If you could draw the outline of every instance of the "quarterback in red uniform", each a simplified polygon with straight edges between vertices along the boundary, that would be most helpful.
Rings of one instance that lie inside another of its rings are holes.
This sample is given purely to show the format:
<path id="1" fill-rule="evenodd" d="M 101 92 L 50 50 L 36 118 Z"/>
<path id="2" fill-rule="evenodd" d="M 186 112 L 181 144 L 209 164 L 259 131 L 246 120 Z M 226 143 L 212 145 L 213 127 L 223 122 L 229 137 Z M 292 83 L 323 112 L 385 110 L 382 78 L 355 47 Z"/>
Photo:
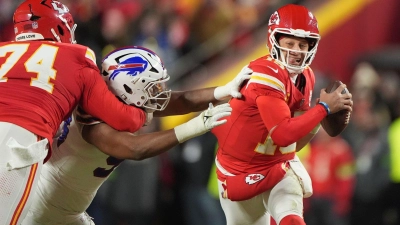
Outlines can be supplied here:
<path id="1" fill-rule="evenodd" d="M 87 47 L 75 44 L 74 33 L 76 26 L 67 7 L 58 1 L 27 0 L 17 7 L 13 17 L 16 41 L 0 43 L 0 206 L 0 224 L 20 224 L 28 209 L 31 201 L 31 197 L 37 187 L 37 181 L 45 158 L 50 156 L 50 148 L 53 137 L 56 133 L 62 121 L 69 117 L 77 105 L 81 106 L 85 111 L 102 120 L 117 130 L 137 131 L 146 122 L 146 113 L 141 109 L 123 104 L 108 89 L 95 63 L 95 54 Z"/>
<path id="2" fill-rule="evenodd" d="M 277 223 L 281 225 L 305 224 L 303 218 L 303 197 L 309 197 L 312 193 L 311 178 L 294 153 L 311 140 L 319 128 L 321 120 L 330 113 L 334 113 L 343 109 L 352 110 L 352 103 L 351 94 L 340 94 L 346 85 L 341 85 L 336 91 L 329 94 L 321 90 L 318 104 L 313 108 L 310 101 L 315 82 L 315 77 L 309 66 L 315 56 L 320 38 L 317 21 L 311 12 L 303 6 L 290 4 L 280 8 L 270 16 L 268 28 L 268 47 L 270 54 L 259 58 L 249 63 L 248 67 L 253 70 L 252 78 L 240 89 L 243 97 L 239 99 L 232 99 L 230 103 L 233 110 L 231 115 L 224 126 L 216 127 L 212 131 L 217 137 L 219 146 L 216 158 L 217 171 L 221 196 L 220 201 L 226 217 L 228 225 L 251 224 L 269 224 L 269 213 Z"/>

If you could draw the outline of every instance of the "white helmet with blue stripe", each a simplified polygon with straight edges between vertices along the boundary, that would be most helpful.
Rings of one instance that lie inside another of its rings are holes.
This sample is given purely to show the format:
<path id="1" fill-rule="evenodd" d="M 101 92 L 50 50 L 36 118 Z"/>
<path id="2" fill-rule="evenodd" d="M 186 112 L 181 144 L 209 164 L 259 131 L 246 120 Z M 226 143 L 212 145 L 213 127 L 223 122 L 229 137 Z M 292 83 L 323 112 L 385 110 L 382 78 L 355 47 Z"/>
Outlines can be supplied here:
<path id="1" fill-rule="evenodd" d="M 102 66 L 102 72 L 103 78 L 106 82 L 110 90 L 119 98 L 127 104 L 150 110 L 164 110 L 168 103 L 171 95 L 171 90 L 167 90 L 166 82 L 170 78 L 160 57 L 150 50 L 142 47 L 133 46 L 117 49 L 110 53 L 103 59 Z"/>

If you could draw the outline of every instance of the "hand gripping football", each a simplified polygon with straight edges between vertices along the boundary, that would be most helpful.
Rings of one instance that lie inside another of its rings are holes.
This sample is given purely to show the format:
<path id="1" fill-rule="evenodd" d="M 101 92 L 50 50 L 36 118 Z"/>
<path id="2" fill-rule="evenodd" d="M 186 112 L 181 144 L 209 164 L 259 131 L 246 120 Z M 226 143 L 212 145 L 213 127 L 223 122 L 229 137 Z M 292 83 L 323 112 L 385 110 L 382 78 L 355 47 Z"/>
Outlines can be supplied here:
<path id="1" fill-rule="evenodd" d="M 350 118 L 350 111 L 346 110 L 342 110 L 328 115 L 321 121 L 321 125 L 328 134 L 332 137 L 334 137 L 340 134 L 347 126 L 349 122 Z M 326 93 L 330 93 L 336 90 L 342 83 L 341 81 L 337 80 L 335 81 L 330 83 L 326 89 Z M 346 87 L 342 92 L 342 94 L 347 93 L 348 93 L 348 91 Z"/>

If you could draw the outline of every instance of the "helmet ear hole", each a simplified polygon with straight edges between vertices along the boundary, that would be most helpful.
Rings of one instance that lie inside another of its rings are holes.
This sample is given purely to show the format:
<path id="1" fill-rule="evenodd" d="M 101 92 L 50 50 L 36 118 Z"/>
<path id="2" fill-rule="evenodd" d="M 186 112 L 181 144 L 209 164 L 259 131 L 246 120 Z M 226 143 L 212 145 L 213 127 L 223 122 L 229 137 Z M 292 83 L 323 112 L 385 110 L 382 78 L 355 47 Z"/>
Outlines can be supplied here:
<path id="1" fill-rule="evenodd" d="M 32 21 L 38 21 L 41 17 L 40 16 L 32 15 L 30 19 Z"/>
<path id="2" fill-rule="evenodd" d="M 156 68 L 152 67 L 149 71 L 157 73 L 159 72 Z"/>
<path id="3" fill-rule="evenodd" d="M 126 92 L 130 94 L 134 93 L 133 92 L 132 89 L 125 84 L 123 86 Z"/>
<path id="4" fill-rule="evenodd" d="M 57 28 L 60 35 L 64 36 L 64 31 L 60 25 L 57 25 Z"/>

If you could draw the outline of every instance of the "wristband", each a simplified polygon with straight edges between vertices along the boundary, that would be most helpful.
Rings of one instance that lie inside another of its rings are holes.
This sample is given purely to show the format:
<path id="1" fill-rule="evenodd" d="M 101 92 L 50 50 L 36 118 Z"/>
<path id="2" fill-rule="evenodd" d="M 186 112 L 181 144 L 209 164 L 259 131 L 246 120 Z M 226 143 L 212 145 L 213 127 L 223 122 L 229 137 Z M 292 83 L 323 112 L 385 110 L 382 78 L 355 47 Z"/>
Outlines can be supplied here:
<path id="1" fill-rule="evenodd" d="M 330 114 L 330 110 L 329 107 L 327 103 L 323 102 L 319 101 L 321 102 L 318 102 L 318 104 L 321 104 L 325 109 L 328 115 Z"/>
<path id="2" fill-rule="evenodd" d="M 174 130 L 176 137 L 180 144 L 190 139 L 203 134 L 207 132 L 208 131 L 205 127 L 205 125 L 203 121 L 203 119 L 205 112 L 202 112 L 200 115 L 194 118 L 187 122 L 182 124 L 175 127 Z"/>

